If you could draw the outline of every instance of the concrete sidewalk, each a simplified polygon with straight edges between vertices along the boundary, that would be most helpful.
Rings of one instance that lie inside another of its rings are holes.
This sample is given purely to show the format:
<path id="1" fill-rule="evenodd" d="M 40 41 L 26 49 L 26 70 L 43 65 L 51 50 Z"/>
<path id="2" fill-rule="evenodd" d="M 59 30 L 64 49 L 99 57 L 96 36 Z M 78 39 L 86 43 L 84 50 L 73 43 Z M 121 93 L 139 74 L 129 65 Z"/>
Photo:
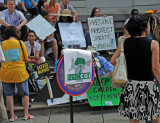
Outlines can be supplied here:
<path id="1" fill-rule="evenodd" d="M 101 110 L 97 111 L 88 111 L 77 113 L 79 112 L 74 113 L 74 123 L 103 123 L 102 115 Z M 129 122 L 128 118 L 122 117 L 119 115 L 116 109 L 112 109 L 114 110 L 105 110 L 103 111 L 104 115 L 104 123 L 129 123 Z M 59 113 L 55 114 L 57 113 L 52 113 L 51 117 L 50 118 L 50 123 L 70 123 L 70 113 L 61 113 L 61 114 Z M 31 120 L 27 121 L 22 120 L 22 117 L 20 117 L 13 123 L 48 123 L 49 118 L 49 114 L 45 114 L 47 115 L 35 115 L 35 118 Z M 144 121 L 140 121 L 140 123 L 145 123 Z"/>

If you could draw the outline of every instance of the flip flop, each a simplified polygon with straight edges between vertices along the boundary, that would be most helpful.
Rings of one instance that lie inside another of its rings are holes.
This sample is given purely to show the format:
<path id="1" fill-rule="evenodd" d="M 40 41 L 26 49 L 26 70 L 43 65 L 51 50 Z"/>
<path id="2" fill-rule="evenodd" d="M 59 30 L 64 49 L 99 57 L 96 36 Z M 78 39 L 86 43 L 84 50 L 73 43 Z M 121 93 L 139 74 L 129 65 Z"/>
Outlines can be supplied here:
<path id="1" fill-rule="evenodd" d="M 10 117 L 9 122 L 14 122 L 17 118 L 17 116 L 13 117 L 15 118 L 11 118 Z"/>
<path id="2" fill-rule="evenodd" d="M 28 116 L 24 117 L 23 116 L 23 120 L 29 120 L 35 117 L 32 115 L 28 114 Z"/>

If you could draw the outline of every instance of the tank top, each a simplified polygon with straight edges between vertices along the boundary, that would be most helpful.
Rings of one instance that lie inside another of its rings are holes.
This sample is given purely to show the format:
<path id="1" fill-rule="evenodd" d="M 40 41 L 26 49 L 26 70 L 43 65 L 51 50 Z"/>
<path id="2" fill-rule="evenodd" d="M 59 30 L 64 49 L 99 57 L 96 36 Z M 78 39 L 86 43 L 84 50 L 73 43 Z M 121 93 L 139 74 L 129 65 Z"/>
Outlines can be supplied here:
<path id="1" fill-rule="evenodd" d="M 146 37 L 135 38 L 131 37 L 124 41 L 124 52 L 126 60 L 127 65 L 128 77 L 129 80 L 147 81 L 152 81 L 154 80 L 152 68 L 151 57 L 152 59 L 151 44 L 152 40 Z"/>

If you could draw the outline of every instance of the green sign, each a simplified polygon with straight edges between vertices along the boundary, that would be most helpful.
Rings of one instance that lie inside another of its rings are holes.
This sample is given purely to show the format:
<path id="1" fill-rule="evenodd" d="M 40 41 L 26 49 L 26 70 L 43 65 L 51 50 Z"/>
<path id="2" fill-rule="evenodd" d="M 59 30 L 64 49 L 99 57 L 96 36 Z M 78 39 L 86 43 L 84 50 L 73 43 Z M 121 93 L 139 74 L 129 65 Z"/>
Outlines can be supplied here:
<path id="1" fill-rule="evenodd" d="M 102 101 L 102 106 L 108 106 L 119 105 L 119 100 L 122 89 L 120 88 L 112 88 L 111 85 L 111 77 L 100 77 L 100 80 L 102 84 L 103 92 L 103 96 L 102 94 L 101 87 L 100 89 L 99 82 L 98 84 L 96 77 L 95 79 L 92 86 L 90 88 L 87 92 L 88 100 L 89 104 L 92 106 L 101 106 L 101 99 Z"/>

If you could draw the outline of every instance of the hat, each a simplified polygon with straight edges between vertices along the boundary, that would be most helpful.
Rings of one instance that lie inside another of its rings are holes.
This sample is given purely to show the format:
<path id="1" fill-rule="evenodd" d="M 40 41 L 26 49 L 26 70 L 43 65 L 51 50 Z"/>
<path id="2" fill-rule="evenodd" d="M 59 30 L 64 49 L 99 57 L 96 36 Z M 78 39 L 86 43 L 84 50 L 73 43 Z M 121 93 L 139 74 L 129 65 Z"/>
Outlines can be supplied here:
<path id="1" fill-rule="evenodd" d="M 90 46 L 88 46 L 87 49 L 87 51 L 90 51 L 92 53 L 96 53 L 98 55 L 100 54 L 96 51 L 96 47 Z"/>
<path id="2" fill-rule="evenodd" d="M 155 9 L 157 10 L 148 10 L 144 13 L 148 14 L 151 14 L 157 12 L 159 10 Z"/>
<path id="3" fill-rule="evenodd" d="M 72 12 L 68 9 L 65 9 L 61 12 L 63 13 L 59 15 L 63 16 L 72 16 L 71 13 Z"/>

